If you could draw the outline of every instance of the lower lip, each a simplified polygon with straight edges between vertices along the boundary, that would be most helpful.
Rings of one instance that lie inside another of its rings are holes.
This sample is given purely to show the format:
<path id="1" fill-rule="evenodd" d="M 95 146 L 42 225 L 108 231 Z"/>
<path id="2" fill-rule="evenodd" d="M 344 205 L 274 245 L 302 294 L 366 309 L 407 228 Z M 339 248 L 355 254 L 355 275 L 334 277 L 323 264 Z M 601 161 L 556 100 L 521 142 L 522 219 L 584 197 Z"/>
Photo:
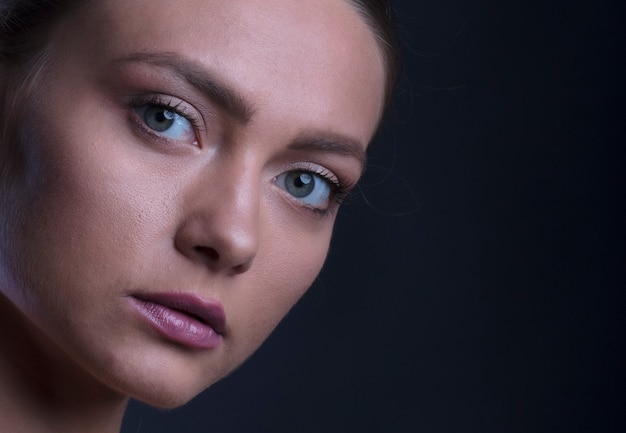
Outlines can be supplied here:
<path id="1" fill-rule="evenodd" d="M 216 332 L 213 328 L 206 324 L 187 314 L 164 306 L 159 304 L 134 298 L 130 298 L 132 304 L 146 322 L 160 335 L 166 339 L 171 341 L 193 349 L 213 349 L 218 347 L 222 342 L 222 336 Z"/>

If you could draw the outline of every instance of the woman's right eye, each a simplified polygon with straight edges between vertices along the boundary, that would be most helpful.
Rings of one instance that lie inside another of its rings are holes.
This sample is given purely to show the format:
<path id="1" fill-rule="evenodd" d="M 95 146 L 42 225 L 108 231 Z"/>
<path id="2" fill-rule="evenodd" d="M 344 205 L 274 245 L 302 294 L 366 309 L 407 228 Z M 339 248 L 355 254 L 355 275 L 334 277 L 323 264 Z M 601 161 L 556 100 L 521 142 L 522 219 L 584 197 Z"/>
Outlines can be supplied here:
<path id="1" fill-rule="evenodd" d="M 154 104 L 145 104 L 135 108 L 135 112 L 146 126 L 153 131 L 167 138 L 179 141 L 196 141 L 194 126 L 188 118 L 176 112 L 173 108 Z"/>

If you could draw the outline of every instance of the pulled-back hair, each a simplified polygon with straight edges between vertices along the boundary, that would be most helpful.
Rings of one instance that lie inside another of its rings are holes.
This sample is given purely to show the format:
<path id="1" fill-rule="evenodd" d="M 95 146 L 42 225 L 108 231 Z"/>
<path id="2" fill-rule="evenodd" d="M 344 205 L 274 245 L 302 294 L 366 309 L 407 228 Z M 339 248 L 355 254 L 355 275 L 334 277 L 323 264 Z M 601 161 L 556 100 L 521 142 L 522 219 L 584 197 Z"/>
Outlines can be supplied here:
<path id="1" fill-rule="evenodd" d="M 60 17 L 72 7 L 77 4 L 77 0 L 0 0 L 0 61 L 4 67 L 21 67 L 28 63 L 45 46 L 50 31 Z"/>
<path id="2" fill-rule="evenodd" d="M 19 147 L 10 145 L 16 138 L 16 125 L 21 117 L 21 113 L 19 100 L 27 95 L 36 75 L 43 69 L 46 57 L 46 43 L 54 26 L 60 17 L 76 4 L 76 0 L 0 0 L 0 169 L 0 205 L 6 206 L 5 188 L 8 184 L 7 180 L 20 171 L 19 167 L 24 163 Z"/>

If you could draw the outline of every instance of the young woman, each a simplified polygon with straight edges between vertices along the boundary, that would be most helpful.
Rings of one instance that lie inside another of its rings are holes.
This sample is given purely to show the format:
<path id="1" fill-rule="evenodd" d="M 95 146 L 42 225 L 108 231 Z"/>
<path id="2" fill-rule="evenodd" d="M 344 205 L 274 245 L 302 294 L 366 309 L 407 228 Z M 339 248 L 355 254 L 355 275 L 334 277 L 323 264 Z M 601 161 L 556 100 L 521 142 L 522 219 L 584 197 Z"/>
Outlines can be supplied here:
<path id="1" fill-rule="evenodd" d="M 117 432 L 129 396 L 163 408 L 181 405 L 238 366 L 257 348 L 314 280 L 324 262 L 338 205 L 363 172 L 366 148 L 380 120 L 394 72 L 387 1 L 344 0 L 189 0 L 170 2 L 149 0 L 19 1 L 1 1 L 0 66 L 1 86 L 0 203 L 0 432 Z"/>

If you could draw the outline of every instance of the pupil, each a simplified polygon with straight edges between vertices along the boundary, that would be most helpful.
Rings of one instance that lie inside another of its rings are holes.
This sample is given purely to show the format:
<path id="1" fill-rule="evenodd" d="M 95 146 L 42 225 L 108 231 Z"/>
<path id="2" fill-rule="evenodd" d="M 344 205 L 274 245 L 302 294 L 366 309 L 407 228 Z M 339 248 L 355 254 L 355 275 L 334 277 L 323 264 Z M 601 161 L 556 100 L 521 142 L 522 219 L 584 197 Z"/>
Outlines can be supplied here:
<path id="1" fill-rule="evenodd" d="M 164 111 L 159 112 L 156 114 L 156 118 L 157 122 L 161 123 L 174 118 L 174 113 L 171 112 L 167 110 L 162 110 Z"/>
<path id="2" fill-rule="evenodd" d="M 144 115 L 144 119 L 147 125 L 151 128 L 158 132 L 163 132 L 170 128 L 174 123 L 176 114 L 161 107 L 157 106 L 152 106 L 147 108 Z"/>
<path id="3" fill-rule="evenodd" d="M 296 197 L 300 198 L 305 197 L 311 194 L 315 187 L 315 181 L 314 176 L 308 173 L 296 172 L 292 172 L 287 175 L 287 179 L 286 186 L 289 193 Z"/>
<path id="4" fill-rule="evenodd" d="M 312 182 L 313 178 L 310 174 L 302 174 L 296 178 L 295 182 L 296 186 L 300 188 L 304 186 L 308 185 Z"/>

